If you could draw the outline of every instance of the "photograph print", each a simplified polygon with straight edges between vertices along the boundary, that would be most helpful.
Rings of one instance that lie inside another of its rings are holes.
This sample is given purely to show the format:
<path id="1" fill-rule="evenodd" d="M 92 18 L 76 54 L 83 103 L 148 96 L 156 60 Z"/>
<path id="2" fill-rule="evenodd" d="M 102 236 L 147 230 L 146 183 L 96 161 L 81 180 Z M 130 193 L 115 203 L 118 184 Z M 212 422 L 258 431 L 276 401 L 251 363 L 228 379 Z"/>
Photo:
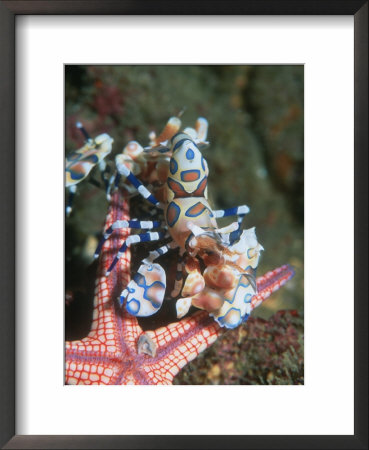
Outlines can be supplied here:
<path id="1" fill-rule="evenodd" d="M 65 385 L 169 385 L 304 385 L 304 65 L 65 65 Z"/>

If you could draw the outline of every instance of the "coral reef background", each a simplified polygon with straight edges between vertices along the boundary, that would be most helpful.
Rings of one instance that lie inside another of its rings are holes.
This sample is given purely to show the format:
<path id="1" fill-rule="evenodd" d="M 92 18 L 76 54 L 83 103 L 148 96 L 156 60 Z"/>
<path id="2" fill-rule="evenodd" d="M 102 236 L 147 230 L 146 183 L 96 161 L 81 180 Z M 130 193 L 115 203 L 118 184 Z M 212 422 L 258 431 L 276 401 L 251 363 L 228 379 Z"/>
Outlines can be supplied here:
<path id="1" fill-rule="evenodd" d="M 65 72 L 66 153 L 83 145 L 83 138 L 74 123 L 81 121 L 92 137 L 106 131 L 114 138 L 113 151 L 109 158 L 120 152 L 129 140 L 137 140 L 143 145 L 148 145 L 148 134 L 152 129 L 159 133 L 169 117 L 185 109 L 181 119 L 184 126 L 193 126 L 197 117 L 204 116 L 209 120 L 208 139 L 211 145 L 203 152 L 209 164 L 209 194 L 211 203 L 219 209 L 247 203 L 252 210 L 243 221 L 246 228 L 255 226 L 259 242 L 265 247 L 258 269 L 259 275 L 285 263 L 293 265 L 297 274 L 287 285 L 256 310 L 246 324 L 220 338 L 212 347 L 184 369 L 174 381 L 179 384 L 303 384 L 303 300 L 304 148 L 304 66 L 285 65 L 261 66 L 180 66 L 172 65 L 144 66 L 91 66 L 67 65 Z M 97 241 L 100 237 L 107 209 L 107 202 L 103 191 L 87 181 L 79 185 L 72 215 L 66 221 L 66 339 L 78 339 L 88 332 L 91 321 L 93 289 L 96 265 L 91 263 Z M 277 312 L 282 310 L 293 310 L 287 313 Z"/>

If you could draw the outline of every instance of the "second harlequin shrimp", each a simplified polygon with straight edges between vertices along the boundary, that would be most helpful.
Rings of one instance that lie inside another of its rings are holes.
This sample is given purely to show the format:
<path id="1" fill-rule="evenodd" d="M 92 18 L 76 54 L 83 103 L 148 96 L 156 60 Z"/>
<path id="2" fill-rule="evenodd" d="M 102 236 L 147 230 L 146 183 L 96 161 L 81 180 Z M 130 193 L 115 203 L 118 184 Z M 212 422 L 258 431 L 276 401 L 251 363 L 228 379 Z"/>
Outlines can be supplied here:
<path id="1" fill-rule="evenodd" d="M 66 180 L 65 184 L 69 191 L 69 197 L 67 201 L 66 211 L 67 217 L 72 211 L 73 198 L 77 189 L 77 185 L 86 178 L 94 167 L 98 164 L 105 185 L 108 181 L 105 177 L 104 173 L 106 165 L 104 159 L 111 152 L 113 140 L 109 135 L 105 133 L 98 136 L 94 139 L 91 138 L 81 123 L 77 122 L 76 126 L 80 129 L 85 138 L 85 143 L 83 147 L 75 151 L 68 154 L 66 158 L 66 167 L 65 171 Z"/>

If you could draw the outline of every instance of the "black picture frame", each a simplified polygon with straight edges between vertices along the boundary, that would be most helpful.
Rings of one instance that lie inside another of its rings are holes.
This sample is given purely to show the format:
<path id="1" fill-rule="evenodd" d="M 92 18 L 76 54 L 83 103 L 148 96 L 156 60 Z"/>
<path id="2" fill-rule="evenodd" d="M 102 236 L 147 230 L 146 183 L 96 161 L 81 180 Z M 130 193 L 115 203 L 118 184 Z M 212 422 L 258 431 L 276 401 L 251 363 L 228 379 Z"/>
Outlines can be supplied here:
<path id="1" fill-rule="evenodd" d="M 211 0 L 155 0 L 52 0 L 32 1 L 11 0 L 0 2 L 0 126 L 1 146 L 0 183 L 0 294 L 0 445 L 7 449 L 38 448 L 87 448 L 136 449 L 169 448 L 173 449 L 218 448 L 240 449 L 244 448 L 267 449 L 368 449 L 368 224 L 368 1 L 362 0 L 241 0 L 222 2 Z M 16 195 L 15 161 L 15 17 L 21 14 L 73 14 L 100 15 L 109 14 L 138 15 L 147 14 L 166 15 L 170 14 L 241 15 L 354 15 L 355 100 L 354 163 L 355 167 L 354 230 L 355 269 L 354 278 L 355 335 L 354 396 L 354 435 L 342 436 L 245 436 L 128 436 L 25 436 L 15 435 L 15 302 L 16 284 L 22 281 L 15 278 L 15 199 Z"/>

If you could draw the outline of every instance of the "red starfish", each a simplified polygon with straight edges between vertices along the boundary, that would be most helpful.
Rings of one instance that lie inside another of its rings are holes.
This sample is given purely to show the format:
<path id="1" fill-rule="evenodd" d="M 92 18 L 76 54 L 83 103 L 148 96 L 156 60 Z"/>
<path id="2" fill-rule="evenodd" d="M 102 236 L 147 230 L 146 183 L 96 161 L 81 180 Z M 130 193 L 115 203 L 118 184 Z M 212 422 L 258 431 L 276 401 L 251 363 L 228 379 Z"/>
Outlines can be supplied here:
<path id="1" fill-rule="evenodd" d="M 212 344 L 224 330 L 204 311 L 196 312 L 191 316 L 152 331 L 143 331 L 139 325 L 137 319 L 123 311 L 115 301 L 130 278 L 130 254 L 128 250 L 120 260 L 116 268 L 108 277 L 104 276 L 123 240 L 129 235 L 129 229 L 116 231 L 112 238 L 105 242 L 101 255 L 95 291 L 92 328 L 88 336 L 80 340 L 66 342 L 66 384 L 171 384 L 174 377 L 184 366 Z M 284 284 L 293 274 L 293 270 L 288 266 L 283 266 L 257 279 L 259 294 L 253 298 L 252 307 L 256 307 L 272 293 Z M 129 220 L 129 204 L 120 191 L 116 191 L 112 198 L 106 224 L 107 229 L 115 220 Z"/>

